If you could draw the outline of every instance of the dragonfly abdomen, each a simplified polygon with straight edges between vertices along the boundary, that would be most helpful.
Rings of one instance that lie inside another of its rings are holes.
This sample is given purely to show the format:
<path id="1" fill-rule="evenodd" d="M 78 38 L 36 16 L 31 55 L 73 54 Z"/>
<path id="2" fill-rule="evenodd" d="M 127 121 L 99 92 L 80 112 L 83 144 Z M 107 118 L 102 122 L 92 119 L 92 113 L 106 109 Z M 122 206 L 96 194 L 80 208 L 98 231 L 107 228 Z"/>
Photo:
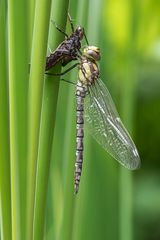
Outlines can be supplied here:
<path id="1" fill-rule="evenodd" d="M 84 148 L 83 147 L 84 129 L 84 99 L 87 93 L 87 88 L 86 86 L 82 86 L 82 83 L 78 82 L 77 84 L 76 91 L 76 102 L 77 106 L 76 111 L 76 157 L 75 168 L 74 189 L 76 194 L 78 191 L 81 174 L 82 170 L 83 158 L 83 152 Z"/>

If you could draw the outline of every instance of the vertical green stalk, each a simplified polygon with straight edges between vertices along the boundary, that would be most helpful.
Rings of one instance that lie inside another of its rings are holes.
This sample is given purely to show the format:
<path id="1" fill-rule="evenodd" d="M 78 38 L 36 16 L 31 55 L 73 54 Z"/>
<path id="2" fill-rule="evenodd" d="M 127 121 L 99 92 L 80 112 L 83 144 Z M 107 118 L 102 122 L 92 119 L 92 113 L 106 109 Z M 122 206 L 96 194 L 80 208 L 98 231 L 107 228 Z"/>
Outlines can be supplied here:
<path id="1" fill-rule="evenodd" d="M 28 5 L 28 34 L 29 42 L 28 40 L 29 44 L 29 52 L 31 53 L 32 44 L 33 32 L 34 22 L 35 12 L 35 8 L 36 0 L 29 0 L 27 1 Z M 30 55 L 29 57 L 31 57 Z"/>
<path id="2" fill-rule="evenodd" d="M 75 135 L 75 116 L 74 111 L 75 113 L 74 94 L 74 88 L 73 86 L 69 86 L 70 90 L 69 88 L 67 103 L 67 112 L 65 126 L 66 126 L 64 134 L 63 158 L 63 165 L 64 163 L 63 170 L 64 192 L 64 196 L 62 222 L 60 229 L 60 233 L 59 240 L 63 240 L 64 239 L 68 240 L 72 239 L 73 218 L 74 210 L 74 201 L 76 196 L 74 194 L 74 173 L 75 151 L 75 143 L 73 139 L 74 139 Z M 75 73 L 75 72 L 69 75 L 71 80 L 76 78 L 77 77 Z"/>
<path id="3" fill-rule="evenodd" d="M 132 203 L 133 195 L 132 197 L 133 187 L 132 172 L 121 167 L 120 169 L 119 176 L 119 210 L 120 208 L 119 215 L 119 224 L 120 232 L 119 232 L 121 240 L 129 240 L 133 239 L 133 201 Z M 125 66 L 126 75 L 124 83 L 123 88 L 122 108 L 122 114 L 124 122 L 128 129 L 131 131 L 133 127 L 132 124 L 133 115 L 134 107 L 134 98 L 133 93 L 135 78 L 133 62 L 129 58 Z"/>
<path id="4" fill-rule="evenodd" d="M 63 157 L 63 161 L 64 167 L 63 165 L 64 185 L 64 198 L 63 215 L 62 224 L 60 230 L 59 240 L 64 240 L 62 239 L 68 240 L 72 239 L 73 232 L 75 203 L 76 195 L 74 195 L 74 174 L 75 152 L 75 146 L 76 148 L 75 141 L 75 126 L 76 128 L 75 113 L 76 108 L 75 105 L 75 88 L 72 86 L 68 86 L 69 89 L 68 94 L 67 105 L 66 103 L 67 109 L 64 137 Z M 81 13 L 85 10 L 86 10 L 86 6 L 88 1 L 79 1 L 79 4 L 76 3 L 77 9 L 78 10 L 76 16 L 75 26 L 81 24 L 79 25 L 83 26 L 82 21 L 82 14 L 84 22 L 85 20 L 86 15 Z M 76 82 L 77 78 L 77 70 L 75 73 L 74 71 L 69 74 L 66 79 L 70 79 L 72 81 Z M 75 19 L 75 15 L 72 13 L 76 11 L 73 7 L 73 1 L 71 1 L 70 4 L 70 13 L 73 19 Z M 83 6 L 84 8 L 80 7 Z"/>
<path id="5" fill-rule="evenodd" d="M 130 12 L 130 26 L 128 34 L 129 34 L 129 41 L 126 47 L 127 56 L 124 62 L 124 70 L 125 68 L 124 80 L 122 88 L 122 102 L 121 106 L 122 110 L 122 116 L 125 124 L 130 131 L 133 132 L 133 125 L 134 103 L 134 92 L 136 81 L 136 59 L 135 54 L 136 50 L 137 22 L 138 17 L 137 14 L 139 10 L 138 1 L 129 1 L 131 11 Z M 120 233 L 119 231 L 120 240 L 133 240 L 133 201 L 132 203 L 133 195 L 133 184 L 132 173 L 125 169 L 120 168 L 119 181 L 119 210 L 120 208 L 119 215 L 119 225 Z"/>
<path id="6" fill-rule="evenodd" d="M 59 85 L 59 78 L 51 76 L 47 76 L 45 80 L 43 99 L 42 112 L 40 132 L 40 139 L 38 157 L 37 173 L 36 190 L 35 210 L 34 221 L 34 235 L 33 239 L 38 240 L 43 239 L 44 231 L 45 215 L 47 194 L 49 174 L 51 155 L 52 145 L 54 130 L 56 115 L 56 111 L 58 95 Z M 52 10 L 51 19 L 55 21 L 57 24 L 65 29 L 66 22 L 68 9 L 68 1 L 60 0 L 56 0 L 52 6 Z M 53 34 L 50 33 L 49 43 L 49 47 L 52 47 L 54 50 L 58 45 L 64 38 L 64 36 L 58 32 L 56 28 L 51 24 L 51 31 L 55 33 Z M 55 67 L 55 71 L 56 73 L 60 71 L 60 67 Z M 54 152 L 52 157 L 56 157 L 54 154 Z"/>
<path id="7" fill-rule="evenodd" d="M 7 43 L 6 34 L 6 28 L 7 30 L 6 21 L 7 17 L 6 16 L 6 5 L 4 0 L 0 4 L 0 46 L 1 51 L 0 66 L 0 73 L 1 71 L 0 80 L 0 230 L 0 234 L 2 240 L 11 240 L 12 238 L 11 212 L 11 201 L 10 170 L 10 158 L 9 137 L 9 104 L 8 97 L 9 99 L 8 91 L 8 87 L 7 64 L 7 50 L 6 41 Z"/>
<path id="8" fill-rule="evenodd" d="M 8 0 L 8 38 L 9 80 L 9 94 L 10 128 L 10 148 L 11 170 L 11 193 L 12 215 L 12 239 L 18 240 L 25 239 L 26 209 L 26 166 L 27 158 L 26 160 L 27 150 L 27 101 L 28 79 L 28 56 L 27 52 L 28 48 L 27 23 L 27 4 L 25 1 L 13 0 Z"/>
<path id="9" fill-rule="evenodd" d="M 31 58 L 30 79 L 29 85 L 28 104 L 29 115 L 28 130 L 28 159 L 27 180 L 28 178 L 27 187 L 27 239 L 32 240 L 33 238 L 33 223 L 34 211 L 35 197 L 36 175 L 37 161 L 38 153 L 39 137 L 40 119 L 41 113 L 42 99 L 44 80 L 44 70 L 46 53 L 48 34 L 48 29 L 50 13 L 51 4 L 51 0 L 37 0 L 36 2 L 35 15 L 33 35 L 32 50 Z"/>

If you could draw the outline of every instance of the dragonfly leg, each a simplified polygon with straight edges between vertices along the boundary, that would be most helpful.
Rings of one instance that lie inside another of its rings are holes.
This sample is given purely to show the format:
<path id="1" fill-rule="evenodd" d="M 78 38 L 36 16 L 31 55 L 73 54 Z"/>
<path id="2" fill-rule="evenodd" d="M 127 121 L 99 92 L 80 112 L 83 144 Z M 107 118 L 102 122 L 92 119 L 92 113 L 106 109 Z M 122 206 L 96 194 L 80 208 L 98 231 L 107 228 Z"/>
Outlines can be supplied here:
<path id="1" fill-rule="evenodd" d="M 54 24 L 57 30 L 63 34 L 68 38 L 67 32 L 66 34 L 62 29 L 61 29 L 58 27 L 55 21 L 51 20 L 52 24 Z"/>
<path id="2" fill-rule="evenodd" d="M 60 80 L 65 82 L 68 83 L 73 84 L 71 85 L 75 85 L 77 84 L 73 82 L 62 78 Z"/>
<path id="3" fill-rule="evenodd" d="M 72 31 L 72 32 L 76 31 L 74 29 L 73 21 L 68 11 L 68 19 L 70 23 Z"/>
<path id="4" fill-rule="evenodd" d="M 85 33 L 85 30 L 84 33 L 85 40 L 88 46 L 89 46 L 89 43 Z"/>
<path id="5" fill-rule="evenodd" d="M 60 76 L 64 75 L 65 74 L 70 71 L 78 65 L 80 64 L 78 63 L 75 64 L 71 66 L 71 67 L 67 69 L 63 72 L 59 73 L 50 73 L 46 72 L 45 74 L 47 75 Z"/>

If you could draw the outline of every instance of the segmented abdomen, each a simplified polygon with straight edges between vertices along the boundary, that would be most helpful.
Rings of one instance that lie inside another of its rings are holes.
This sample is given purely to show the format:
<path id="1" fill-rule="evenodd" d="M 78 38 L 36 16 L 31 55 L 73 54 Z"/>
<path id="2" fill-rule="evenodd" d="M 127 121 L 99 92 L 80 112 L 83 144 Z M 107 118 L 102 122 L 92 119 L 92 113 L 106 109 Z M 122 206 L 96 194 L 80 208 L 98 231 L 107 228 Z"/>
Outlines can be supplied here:
<path id="1" fill-rule="evenodd" d="M 74 190 L 76 194 L 78 191 L 81 174 L 82 170 L 83 158 L 83 147 L 84 129 L 84 99 L 86 95 L 87 91 L 85 86 L 82 86 L 82 83 L 78 82 L 77 84 L 76 91 L 76 105 L 77 103 L 76 112 L 76 156 L 75 169 L 74 186 Z"/>

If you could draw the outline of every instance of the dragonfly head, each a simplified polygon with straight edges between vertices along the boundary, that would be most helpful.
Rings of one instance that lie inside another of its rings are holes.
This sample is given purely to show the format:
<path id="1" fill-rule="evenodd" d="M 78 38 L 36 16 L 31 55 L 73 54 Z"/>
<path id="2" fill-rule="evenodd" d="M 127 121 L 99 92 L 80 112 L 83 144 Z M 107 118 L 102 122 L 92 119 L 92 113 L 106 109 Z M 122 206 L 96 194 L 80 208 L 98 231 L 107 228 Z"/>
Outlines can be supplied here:
<path id="1" fill-rule="evenodd" d="M 96 61 L 99 61 L 100 59 L 100 49 L 98 47 L 94 46 L 89 46 L 85 48 L 84 47 L 83 55 L 89 59 Z"/>
<path id="2" fill-rule="evenodd" d="M 75 30 L 75 34 L 79 36 L 80 40 L 82 40 L 84 36 L 84 28 L 80 26 L 78 26 Z"/>

